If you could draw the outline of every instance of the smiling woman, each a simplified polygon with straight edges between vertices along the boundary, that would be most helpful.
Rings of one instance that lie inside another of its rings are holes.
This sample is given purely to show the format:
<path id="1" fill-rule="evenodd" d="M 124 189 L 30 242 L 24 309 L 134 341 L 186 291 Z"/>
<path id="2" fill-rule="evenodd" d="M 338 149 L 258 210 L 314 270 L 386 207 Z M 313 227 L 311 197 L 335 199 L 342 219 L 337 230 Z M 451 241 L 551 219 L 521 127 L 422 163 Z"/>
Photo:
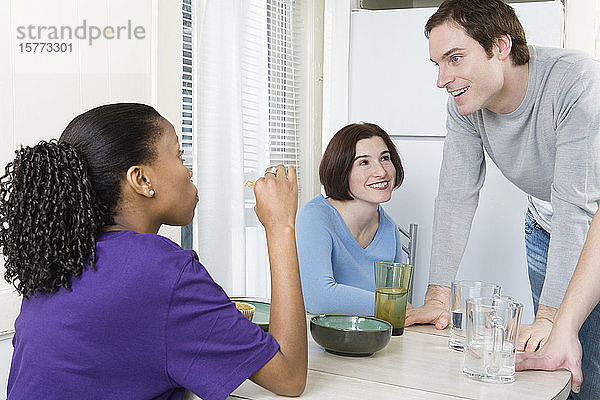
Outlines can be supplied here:
<path id="1" fill-rule="evenodd" d="M 401 243 L 397 226 L 379 204 L 390 201 L 393 190 L 400 186 L 404 178 L 403 168 L 395 146 L 385 131 L 375 124 L 362 123 L 348 125 L 335 134 L 328 145 L 318 171 L 327 196 L 319 195 L 305 205 L 298 214 L 296 229 L 298 251 L 305 304 L 309 312 L 317 314 L 328 313 L 374 315 L 375 286 L 373 266 L 375 261 L 401 261 Z"/>

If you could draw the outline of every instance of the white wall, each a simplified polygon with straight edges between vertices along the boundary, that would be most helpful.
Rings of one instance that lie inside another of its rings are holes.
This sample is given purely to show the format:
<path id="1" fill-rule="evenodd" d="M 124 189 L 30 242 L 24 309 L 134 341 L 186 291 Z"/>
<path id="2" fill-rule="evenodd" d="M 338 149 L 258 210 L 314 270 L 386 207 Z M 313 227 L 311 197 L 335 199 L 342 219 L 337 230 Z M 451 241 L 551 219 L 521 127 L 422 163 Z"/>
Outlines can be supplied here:
<path id="1" fill-rule="evenodd" d="M 600 57 L 600 0 L 566 0 L 566 9 L 565 28 L 566 32 L 565 41 L 565 47 L 567 48 L 583 50 L 596 57 Z"/>
<path id="2" fill-rule="evenodd" d="M 1 168 L 13 158 L 14 152 L 20 145 L 32 145 L 43 139 L 57 138 L 70 120 L 82 112 L 104 103 L 127 101 L 141 102 L 152 105 L 180 131 L 181 121 L 181 2 L 169 0 L 105 0 L 97 1 L 75 0 L 31 1 L 5 0 L 0 3 L 0 51 L 3 56 L 0 65 L 0 120 L 3 126 L 0 132 L 0 164 Z M 17 39 L 17 27 L 31 24 L 45 26 L 55 25 L 80 26 L 85 19 L 90 26 L 126 25 L 131 19 L 133 26 L 143 26 L 146 38 L 140 39 L 97 40 L 90 47 L 85 40 L 74 39 L 64 41 L 73 43 L 73 53 L 21 53 L 19 45 L 22 41 Z M 5 387 L 12 351 L 10 334 L 20 301 L 6 282 L 0 278 L 0 392 L 0 400 L 6 397 Z M 180 238 L 180 228 L 166 227 L 159 232 L 178 242 Z M 3 274 L 3 259 L 0 257 L 0 274 Z"/>
<path id="3" fill-rule="evenodd" d="M 8 334 L 0 336 L 0 356 L 2 357 L 0 360 L 0 399 L 6 399 L 6 389 L 8 380 L 8 376 L 10 365 L 10 360 L 12 356 L 13 350 L 11 340 L 12 338 L 12 334 Z"/>

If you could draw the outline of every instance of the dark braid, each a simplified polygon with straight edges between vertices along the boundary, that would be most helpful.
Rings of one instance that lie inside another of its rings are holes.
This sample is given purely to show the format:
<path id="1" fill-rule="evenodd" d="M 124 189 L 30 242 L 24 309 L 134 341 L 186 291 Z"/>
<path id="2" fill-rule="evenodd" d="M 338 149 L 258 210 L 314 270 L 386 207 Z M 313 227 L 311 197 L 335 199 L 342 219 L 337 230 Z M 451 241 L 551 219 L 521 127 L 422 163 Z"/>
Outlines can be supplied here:
<path id="1" fill-rule="evenodd" d="M 91 183 L 87 175 L 85 166 L 72 145 L 54 141 L 42 142 L 35 146 L 22 148 L 16 152 L 16 159 L 5 167 L 5 175 L 0 178 L 0 242 L 6 261 L 5 279 L 13 284 L 26 298 L 38 291 L 51 293 L 57 291 L 60 286 L 70 289 L 70 276 L 79 277 L 88 261 L 92 269 L 95 258 L 95 235 L 107 222 L 109 218 L 107 210 L 97 203 Z"/>
<path id="2" fill-rule="evenodd" d="M 159 122 L 162 117 L 150 106 L 133 103 L 117 103 L 98 107 L 76 117 L 67 127 L 59 140 L 43 141 L 32 147 L 24 147 L 17 151 L 15 160 L 6 166 L 5 173 L 0 179 L 0 247 L 5 259 L 6 272 L 4 278 L 16 287 L 18 292 L 28 298 L 36 293 L 55 293 L 61 286 L 70 291 L 72 276 L 79 277 L 87 266 L 94 268 L 96 252 L 95 245 L 97 234 L 113 222 L 113 216 L 121 197 L 121 186 L 129 167 L 151 162 L 156 158 L 155 143 L 162 133 Z"/>

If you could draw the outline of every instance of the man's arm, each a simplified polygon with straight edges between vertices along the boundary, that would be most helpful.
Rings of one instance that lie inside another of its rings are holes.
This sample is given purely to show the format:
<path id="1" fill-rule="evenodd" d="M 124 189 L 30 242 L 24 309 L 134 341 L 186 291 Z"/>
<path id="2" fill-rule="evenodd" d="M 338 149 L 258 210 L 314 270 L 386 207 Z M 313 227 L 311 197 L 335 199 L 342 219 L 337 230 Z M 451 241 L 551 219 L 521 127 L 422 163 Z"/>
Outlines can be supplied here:
<path id="1" fill-rule="evenodd" d="M 453 99 L 449 97 L 448 104 L 447 133 L 444 145 L 443 159 L 440 171 L 438 194 L 435 202 L 431 259 L 429 278 L 429 285 L 424 306 L 416 308 L 410 307 L 407 313 L 406 326 L 416 323 L 432 323 L 439 329 L 445 328 L 449 322 L 449 287 L 455 276 L 466 246 L 479 197 L 479 192 L 485 179 L 485 163 L 481 138 L 469 119 L 460 115 Z"/>
<path id="2" fill-rule="evenodd" d="M 553 325 L 553 323 L 557 309 L 544 305 L 540 304 L 533 323 L 529 325 L 520 325 L 516 351 L 522 351 L 533 352 L 544 346 L 547 340 Z"/>
<path id="3" fill-rule="evenodd" d="M 423 306 L 415 308 L 409 305 L 406 313 L 405 326 L 409 326 L 415 324 L 434 324 L 437 329 L 443 329 L 447 327 L 450 321 L 449 305 L 450 299 L 450 287 L 435 285 L 429 285 Z"/>
<path id="4" fill-rule="evenodd" d="M 546 345 L 537 353 L 523 353 L 517 355 L 516 370 L 535 369 L 548 370 L 567 369 L 572 372 L 572 390 L 578 393 L 582 380 L 581 364 L 582 350 L 578 338 L 578 332 L 588 315 L 600 300 L 600 251 L 600 212 L 596 212 L 593 220 L 580 258 L 561 305 L 554 319 L 554 325 Z"/>
<path id="5" fill-rule="evenodd" d="M 584 60 L 569 74 L 565 75 L 561 84 L 562 90 L 557 96 L 555 115 L 556 133 L 556 153 L 554 169 L 554 177 L 551 190 L 552 218 L 552 229 L 549 246 L 545 280 L 540 299 L 540 306 L 533 324 L 522 328 L 519 335 L 518 350 L 534 351 L 545 343 L 549 336 L 554 315 L 562 300 L 583 246 L 592 216 L 596 211 L 600 196 L 600 107 L 598 101 L 600 94 L 600 64 L 596 61 Z"/>

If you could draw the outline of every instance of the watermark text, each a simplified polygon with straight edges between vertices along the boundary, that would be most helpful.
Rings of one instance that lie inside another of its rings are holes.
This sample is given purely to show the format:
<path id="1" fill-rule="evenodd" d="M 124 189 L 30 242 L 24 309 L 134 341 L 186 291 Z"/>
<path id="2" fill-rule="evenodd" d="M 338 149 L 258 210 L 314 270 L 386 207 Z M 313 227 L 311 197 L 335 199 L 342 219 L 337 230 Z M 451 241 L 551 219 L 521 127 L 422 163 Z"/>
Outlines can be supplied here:
<path id="1" fill-rule="evenodd" d="M 17 39 L 33 42 L 60 41 L 78 39 L 87 41 L 88 45 L 92 45 L 94 41 L 103 39 L 108 40 L 117 40 L 122 39 L 135 40 L 142 40 L 146 38 L 146 31 L 144 27 L 139 25 L 134 26 L 131 20 L 128 20 L 126 25 L 104 26 L 91 25 L 84 19 L 81 25 L 74 27 L 66 25 L 62 26 L 22 25 L 17 27 Z"/>

